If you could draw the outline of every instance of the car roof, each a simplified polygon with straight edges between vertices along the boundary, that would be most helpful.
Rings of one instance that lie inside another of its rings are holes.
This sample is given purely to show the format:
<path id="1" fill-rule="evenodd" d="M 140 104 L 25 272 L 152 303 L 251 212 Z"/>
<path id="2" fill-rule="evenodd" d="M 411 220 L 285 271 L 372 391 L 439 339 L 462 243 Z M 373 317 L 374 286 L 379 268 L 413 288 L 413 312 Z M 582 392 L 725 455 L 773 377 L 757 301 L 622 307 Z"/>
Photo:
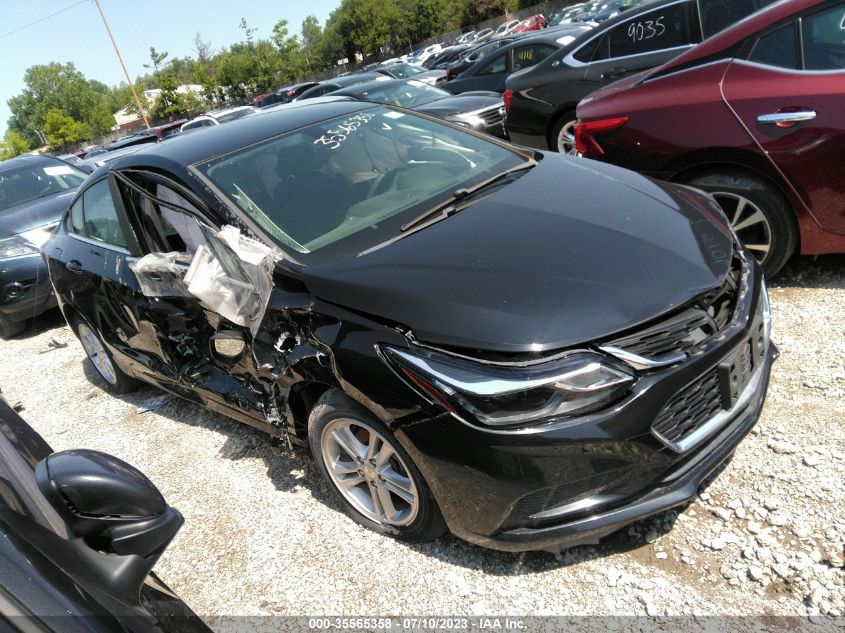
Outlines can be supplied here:
<path id="1" fill-rule="evenodd" d="M 151 158 L 156 157 L 185 165 L 190 165 L 227 153 L 281 134 L 325 120 L 373 107 L 371 104 L 347 100 L 334 100 L 327 103 L 296 102 L 297 107 L 268 109 L 259 116 L 245 117 L 223 125 L 204 128 L 183 136 L 178 135 L 163 143 L 151 144 L 128 156 L 122 157 L 114 162 L 114 167 L 121 168 L 148 164 Z"/>
<path id="2" fill-rule="evenodd" d="M 566 35 L 567 29 L 556 28 L 551 30 L 545 30 L 520 37 L 508 42 L 476 61 L 476 64 L 492 56 L 516 47 L 524 46 L 535 42 L 544 43 L 558 43 L 557 40 Z M 572 30 L 579 30 L 583 25 L 574 24 Z"/>
<path id="3" fill-rule="evenodd" d="M 358 83 L 362 83 L 366 81 L 375 80 L 383 76 L 383 74 L 375 71 L 367 71 L 365 72 L 355 73 L 326 80 L 319 83 L 328 83 L 335 84 L 342 87 Z"/>
<path id="4" fill-rule="evenodd" d="M 217 118 L 221 116 L 240 111 L 247 109 L 253 109 L 255 106 L 247 105 L 242 105 L 228 108 L 220 110 L 212 111 L 208 112 L 200 116 L 206 116 L 214 118 Z M 196 117 L 197 119 L 202 117 Z"/>
<path id="5" fill-rule="evenodd" d="M 822 4 L 822 0 L 780 0 L 761 9 L 719 32 L 656 69 L 647 76 L 666 74 L 670 69 L 684 67 L 700 59 L 716 55 L 741 42 L 763 28 L 795 14 Z"/>
<path id="6" fill-rule="evenodd" d="M 65 164 L 60 159 L 50 156 L 46 156 L 29 154 L 25 154 L 4 161 L 0 161 L 0 173 L 16 170 L 22 167 L 29 166 L 36 166 L 40 164 L 59 162 Z"/>
<path id="7" fill-rule="evenodd" d="M 383 89 L 402 84 L 408 84 L 415 81 L 417 85 L 421 85 L 431 88 L 437 88 L 437 86 L 432 86 L 413 77 L 404 78 L 390 79 L 383 81 L 378 80 L 357 84 L 343 88 L 328 94 L 327 96 L 348 96 L 357 98 L 357 95 L 373 89 Z"/>

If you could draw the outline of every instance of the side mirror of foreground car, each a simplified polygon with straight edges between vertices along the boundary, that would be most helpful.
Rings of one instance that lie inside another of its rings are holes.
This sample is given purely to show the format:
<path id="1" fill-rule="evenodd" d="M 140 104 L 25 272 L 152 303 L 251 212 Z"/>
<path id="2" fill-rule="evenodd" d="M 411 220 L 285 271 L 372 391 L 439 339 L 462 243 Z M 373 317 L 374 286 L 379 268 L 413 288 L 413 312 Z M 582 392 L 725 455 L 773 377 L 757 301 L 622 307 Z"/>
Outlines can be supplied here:
<path id="1" fill-rule="evenodd" d="M 100 566 L 114 589 L 136 594 L 147 575 L 185 521 L 177 510 L 169 506 L 154 484 L 137 469 L 113 456 L 92 450 L 71 450 L 52 454 L 38 463 L 35 470 L 37 486 L 67 525 L 73 536 L 83 541 L 94 554 L 104 553 L 109 556 L 95 556 L 90 562 L 96 567 Z M 113 569 L 108 567 L 110 559 L 114 559 Z"/>

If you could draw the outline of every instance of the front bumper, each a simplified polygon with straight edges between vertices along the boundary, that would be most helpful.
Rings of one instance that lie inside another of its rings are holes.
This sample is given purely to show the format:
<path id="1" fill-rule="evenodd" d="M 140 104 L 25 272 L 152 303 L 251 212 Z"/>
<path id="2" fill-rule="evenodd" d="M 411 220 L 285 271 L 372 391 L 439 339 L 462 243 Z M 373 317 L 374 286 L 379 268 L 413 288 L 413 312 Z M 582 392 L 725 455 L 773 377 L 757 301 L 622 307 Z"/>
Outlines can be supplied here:
<path id="1" fill-rule="evenodd" d="M 12 321 L 22 321 L 38 315 L 48 309 L 57 306 L 45 261 L 39 253 L 25 256 L 0 260 L 0 315 Z"/>
<path id="2" fill-rule="evenodd" d="M 772 346 L 759 387 L 751 401 L 736 414 L 731 422 L 712 438 L 709 442 L 687 461 L 658 481 L 653 488 L 619 506 L 571 521 L 538 528 L 519 528 L 502 532 L 489 536 L 472 535 L 467 539 L 480 545 L 504 551 L 519 551 L 541 549 L 556 550 L 565 547 L 596 543 L 603 537 L 613 533 L 631 523 L 684 504 L 694 499 L 703 480 L 729 457 L 740 442 L 757 422 L 764 402 L 771 364 L 776 356 L 776 349 Z"/>
<path id="3" fill-rule="evenodd" d="M 672 450 L 669 442 L 661 441 L 651 427 L 663 409 L 700 377 L 714 372 L 746 346 L 755 327 L 762 299 L 759 268 L 754 267 L 746 311 L 749 320 L 704 354 L 688 358 L 684 363 L 642 376 L 629 397 L 606 411 L 555 426 L 509 431 L 486 429 L 465 424 L 446 414 L 398 429 L 397 435 L 425 477 L 452 532 L 470 542 L 502 551 L 555 550 L 596 541 L 632 522 L 683 504 L 695 497 L 699 484 L 731 454 L 756 422 L 761 411 L 776 350 L 769 340 L 743 395 L 723 414 L 719 428 L 687 450 Z"/>

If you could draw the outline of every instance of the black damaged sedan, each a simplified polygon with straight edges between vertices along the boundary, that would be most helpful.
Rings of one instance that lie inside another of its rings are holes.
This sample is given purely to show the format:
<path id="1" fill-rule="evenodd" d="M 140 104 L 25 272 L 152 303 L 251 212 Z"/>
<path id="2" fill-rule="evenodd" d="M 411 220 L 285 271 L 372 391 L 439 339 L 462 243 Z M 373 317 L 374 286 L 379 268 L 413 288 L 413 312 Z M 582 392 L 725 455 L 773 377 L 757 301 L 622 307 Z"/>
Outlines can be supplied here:
<path id="1" fill-rule="evenodd" d="M 206 130 L 116 160 L 89 176 L 45 252 L 60 307 L 110 390 L 124 393 L 142 380 L 265 431 L 275 445 L 307 444 L 345 511 L 361 524 L 410 542 L 435 538 L 447 529 L 470 542 L 503 550 L 551 549 L 595 541 L 632 521 L 681 504 L 693 497 L 702 479 L 728 457 L 758 419 L 775 353 L 769 338 L 769 308 L 761 271 L 736 240 L 717 203 L 695 189 L 660 183 L 612 166 L 525 150 L 419 114 L 384 106 L 343 101 L 292 108 Z"/>

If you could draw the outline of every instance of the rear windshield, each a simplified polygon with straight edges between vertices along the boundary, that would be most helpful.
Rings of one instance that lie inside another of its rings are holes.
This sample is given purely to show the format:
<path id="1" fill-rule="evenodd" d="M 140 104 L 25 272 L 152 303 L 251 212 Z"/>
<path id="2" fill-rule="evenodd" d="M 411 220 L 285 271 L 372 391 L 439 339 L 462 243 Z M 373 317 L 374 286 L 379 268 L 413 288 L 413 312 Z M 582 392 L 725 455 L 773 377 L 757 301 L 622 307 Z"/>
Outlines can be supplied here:
<path id="1" fill-rule="evenodd" d="M 86 177 L 85 173 L 67 164 L 57 162 L 53 164 L 22 167 L 16 170 L 0 172 L 0 210 L 5 209 L 37 199 L 74 189 L 79 186 Z"/>
<path id="2" fill-rule="evenodd" d="M 397 235 L 404 223 L 447 199 L 455 192 L 527 160 L 517 153 L 467 132 L 407 113 L 383 107 L 375 107 L 292 131 L 196 166 L 239 208 L 297 260 L 307 264 L 331 263 L 355 256 Z"/>

